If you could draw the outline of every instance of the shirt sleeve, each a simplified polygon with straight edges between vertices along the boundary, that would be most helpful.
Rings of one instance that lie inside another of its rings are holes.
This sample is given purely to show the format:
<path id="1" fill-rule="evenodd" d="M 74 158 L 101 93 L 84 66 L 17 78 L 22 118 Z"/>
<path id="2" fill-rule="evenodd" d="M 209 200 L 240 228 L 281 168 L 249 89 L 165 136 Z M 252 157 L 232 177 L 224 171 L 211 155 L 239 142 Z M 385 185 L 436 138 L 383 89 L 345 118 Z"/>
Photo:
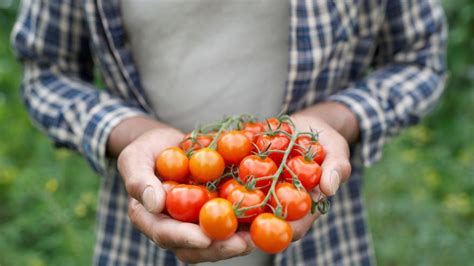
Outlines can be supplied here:
<path id="1" fill-rule="evenodd" d="M 381 158 L 383 146 L 390 137 L 399 133 L 403 128 L 416 123 L 433 108 L 443 91 L 445 79 L 445 56 L 446 26 L 444 14 L 440 3 L 435 0 L 391 0 L 386 3 L 385 18 L 380 33 L 374 61 L 374 71 L 361 80 L 351 85 L 346 89 L 328 98 L 344 104 L 356 114 L 360 127 L 360 148 L 362 161 L 365 166 L 369 166 Z"/>
<path id="2" fill-rule="evenodd" d="M 94 169 L 100 173 L 105 173 L 108 163 L 106 155 L 106 143 L 110 132 L 119 122 L 128 117 L 145 114 L 138 105 L 120 98 L 93 86 L 93 67 L 89 47 L 89 38 L 80 1 L 72 0 L 59 0 L 39 1 L 28 0 L 23 1 L 20 13 L 12 33 L 12 42 L 14 49 L 24 68 L 24 75 L 21 87 L 22 96 L 30 116 L 35 124 L 51 138 L 57 146 L 66 147 L 76 150 L 83 154 Z"/>

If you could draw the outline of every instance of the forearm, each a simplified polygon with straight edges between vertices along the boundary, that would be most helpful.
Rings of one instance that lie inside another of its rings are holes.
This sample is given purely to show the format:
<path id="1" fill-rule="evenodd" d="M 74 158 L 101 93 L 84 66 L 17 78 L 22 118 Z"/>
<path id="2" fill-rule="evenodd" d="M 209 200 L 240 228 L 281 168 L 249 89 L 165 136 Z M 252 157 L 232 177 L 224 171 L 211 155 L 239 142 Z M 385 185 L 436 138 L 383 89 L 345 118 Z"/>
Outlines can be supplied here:
<path id="1" fill-rule="evenodd" d="M 314 119 L 318 119 L 323 121 L 327 124 L 334 129 L 345 138 L 348 143 L 353 143 L 358 139 L 359 135 L 359 124 L 355 114 L 348 108 L 344 105 L 336 102 L 322 102 L 307 108 L 294 114 L 294 117 L 296 117 L 296 123 L 303 118 Z M 313 128 L 316 130 L 321 130 L 323 129 Z"/>
<path id="2" fill-rule="evenodd" d="M 117 157 L 124 148 L 131 143 L 140 136 L 151 130 L 160 130 L 160 134 L 165 138 L 171 138 L 177 141 L 179 141 L 182 135 L 182 133 L 176 129 L 164 123 L 158 121 L 150 117 L 144 116 L 136 116 L 124 120 L 118 124 L 115 128 L 113 128 L 108 138 L 107 145 L 107 152 L 109 156 Z"/>

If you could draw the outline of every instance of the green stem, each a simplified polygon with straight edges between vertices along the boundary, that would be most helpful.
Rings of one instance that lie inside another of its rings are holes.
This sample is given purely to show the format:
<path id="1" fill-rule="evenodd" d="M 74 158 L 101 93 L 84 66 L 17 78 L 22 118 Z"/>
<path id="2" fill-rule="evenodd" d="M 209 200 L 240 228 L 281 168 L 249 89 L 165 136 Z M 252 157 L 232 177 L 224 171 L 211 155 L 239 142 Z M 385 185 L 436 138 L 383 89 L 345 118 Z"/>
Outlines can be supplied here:
<path id="1" fill-rule="evenodd" d="M 240 117 L 232 116 L 233 117 L 229 117 L 224 120 L 213 140 L 209 146 L 210 149 L 216 150 L 217 146 L 217 143 L 223 132 L 229 128 L 235 122 L 240 120 Z"/>
<path id="2" fill-rule="evenodd" d="M 275 173 L 275 174 L 271 176 L 272 180 L 272 183 L 270 188 L 266 196 L 262 202 L 260 204 L 246 207 L 238 209 L 239 212 L 242 213 L 248 210 L 249 210 L 262 207 L 266 205 L 272 194 L 276 195 L 275 191 L 275 187 L 278 181 L 279 177 L 283 171 L 286 165 L 286 162 L 288 158 L 290 153 L 292 150 L 297 138 L 300 136 L 300 133 L 296 133 L 291 136 L 290 142 L 283 156 L 282 161 L 279 167 Z M 280 202 L 276 199 L 277 204 L 277 208 L 282 207 Z"/>

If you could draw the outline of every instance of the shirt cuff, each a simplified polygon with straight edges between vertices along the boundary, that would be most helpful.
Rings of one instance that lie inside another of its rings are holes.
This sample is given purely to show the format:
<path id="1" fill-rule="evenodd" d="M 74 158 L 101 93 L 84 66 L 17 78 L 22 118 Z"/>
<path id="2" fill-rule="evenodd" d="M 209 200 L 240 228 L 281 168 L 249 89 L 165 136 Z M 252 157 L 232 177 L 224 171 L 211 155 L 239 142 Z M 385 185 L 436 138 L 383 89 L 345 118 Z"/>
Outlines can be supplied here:
<path id="1" fill-rule="evenodd" d="M 109 100 L 94 107 L 90 110 L 84 131 L 79 148 L 93 168 L 101 175 L 106 175 L 109 171 L 110 159 L 106 155 L 106 147 L 108 138 L 111 130 L 126 118 L 137 116 L 148 116 L 145 112 L 135 107 L 127 105 L 118 100 Z"/>
<path id="2" fill-rule="evenodd" d="M 360 88 L 350 88 L 333 95 L 329 96 L 328 100 L 334 101 L 345 105 L 355 114 L 358 120 L 360 129 L 360 141 L 359 139 L 360 149 L 355 149 L 361 152 L 360 156 L 364 166 L 370 166 L 380 160 L 382 156 L 383 147 L 388 138 L 387 131 L 388 126 L 384 109 L 381 105 L 380 101 L 366 91 Z"/>

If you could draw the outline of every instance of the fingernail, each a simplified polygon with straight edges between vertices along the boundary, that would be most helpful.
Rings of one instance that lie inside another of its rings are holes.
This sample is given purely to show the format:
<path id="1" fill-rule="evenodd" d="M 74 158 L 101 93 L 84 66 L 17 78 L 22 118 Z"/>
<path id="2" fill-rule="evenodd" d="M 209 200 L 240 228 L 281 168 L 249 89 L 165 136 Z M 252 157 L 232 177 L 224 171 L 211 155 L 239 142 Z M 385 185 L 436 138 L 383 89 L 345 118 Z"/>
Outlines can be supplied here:
<path id="1" fill-rule="evenodd" d="M 157 203 L 156 194 L 154 190 L 151 186 L 147 187 L 146 187 L 142 195 L 142 202 L 144 206 L 149 212 L 153 212 L 157 207 Z"/>
<path id="2" fill-rule="evenodd" d="M 338 172 L 335 170 L 334 169 L 331 173 L 330 178 L 331 190 L 331 194 L 334 195 L 337 191 L 340 185 L 340 178 Z"/>

